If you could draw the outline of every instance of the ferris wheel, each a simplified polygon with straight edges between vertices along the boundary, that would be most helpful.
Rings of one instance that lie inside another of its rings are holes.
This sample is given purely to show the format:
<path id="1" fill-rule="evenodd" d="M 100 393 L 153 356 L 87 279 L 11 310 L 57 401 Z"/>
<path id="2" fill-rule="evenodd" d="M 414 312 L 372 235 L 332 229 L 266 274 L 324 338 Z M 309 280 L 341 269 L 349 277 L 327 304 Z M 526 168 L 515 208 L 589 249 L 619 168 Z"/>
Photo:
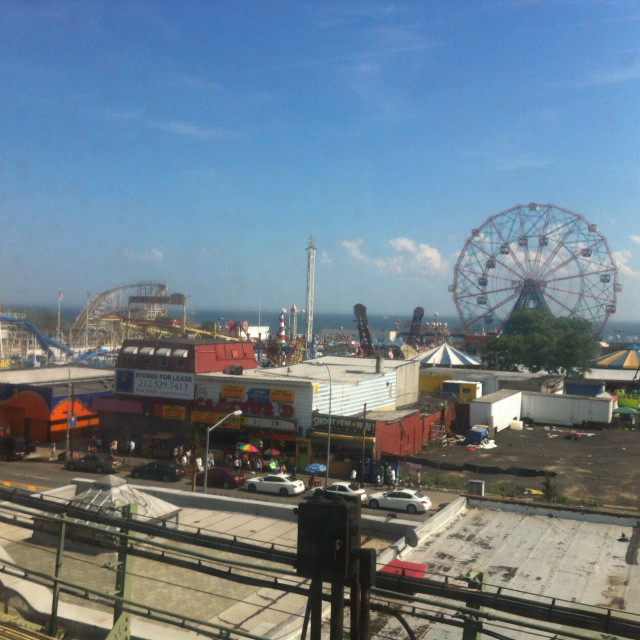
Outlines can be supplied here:
<path id="1" fill-rule="evenodd" d="M 597 225 L 589 224 L 582 216 L 554 206 L 533 203 L 525 206 L 520 205 L 488 218 L 481 227 L 473 230 L 460 253 L 454 272 L 454 284 L 450 286 L 460 318 L 466 330 L 470 332 L 499 333 L 513 312 L 521 308 L 547 308 L 556 316 L 580 317 L 593 325 L 595 334 L 600 334 L 608 318 L 616 311 L 616 295 L 621 289 L 614 260 L 604 237 L 599 233 Z"/>

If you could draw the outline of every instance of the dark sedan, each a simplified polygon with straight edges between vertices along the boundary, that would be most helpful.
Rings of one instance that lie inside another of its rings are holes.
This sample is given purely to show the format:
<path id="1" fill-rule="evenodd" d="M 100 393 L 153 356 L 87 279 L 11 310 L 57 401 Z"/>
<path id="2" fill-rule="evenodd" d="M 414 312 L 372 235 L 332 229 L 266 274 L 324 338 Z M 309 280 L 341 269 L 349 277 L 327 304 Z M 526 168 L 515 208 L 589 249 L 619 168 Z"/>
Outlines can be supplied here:
<path id="1" fill-rule="evenodd" d="M 117 471 L 121 467 L 121 462 L 109 454 L 99 453 L 92 453 L 86 455 L 79 459 L 71 459 L 65 463 L 65 467 L 70 470 L 75 470 L 88 471 L 98 473 Z"/>
<path id="2" fill-rule="evenodd" d="M 180 480 L 183 476 L 183 470 L 174 463 L 167 461 L 153 461 L 148 463 L 137 466 L 131 470 L 131 475 L 135 478 L 141 478 L 165 481 L 175 481 Z"/>
<path id="3" fill-rule="evenodd" d="M 207 472 L 207 487 L 214 486 L 229 489 L 238 487 L 245 483 L 245 477 L 243 473 L 234 471 L 228 468 L 222 467 L 212 467 Z M 204 472 L 197 474 L 196 481 L 198 485 L 203 485 L 204 481 Z"/>

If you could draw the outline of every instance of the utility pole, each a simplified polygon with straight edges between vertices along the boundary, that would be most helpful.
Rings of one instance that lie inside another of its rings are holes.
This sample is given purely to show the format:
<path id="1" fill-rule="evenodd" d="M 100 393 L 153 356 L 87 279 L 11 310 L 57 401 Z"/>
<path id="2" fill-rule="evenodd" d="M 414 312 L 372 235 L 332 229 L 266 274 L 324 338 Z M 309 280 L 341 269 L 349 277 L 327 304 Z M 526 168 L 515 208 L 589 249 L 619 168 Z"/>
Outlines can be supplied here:
<path id="1" fill-rule="evenodd" d="M 367 403 L 364 404 L 363 417 L 362 440 L 362 458 L 360 478 L 360 487 L 364 488 L 365 459 L 366 451 L 366 423 Z"/>

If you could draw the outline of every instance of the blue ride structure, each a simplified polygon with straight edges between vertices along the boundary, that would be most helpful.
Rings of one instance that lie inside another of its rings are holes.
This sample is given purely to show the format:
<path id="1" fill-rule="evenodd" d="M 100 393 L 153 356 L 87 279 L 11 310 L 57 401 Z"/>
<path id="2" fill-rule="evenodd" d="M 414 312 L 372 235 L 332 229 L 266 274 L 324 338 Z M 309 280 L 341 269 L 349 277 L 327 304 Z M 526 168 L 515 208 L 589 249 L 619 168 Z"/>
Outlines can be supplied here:
<path id="1" fill-rule="evenodd" d="M 34 336 L 40 346 L 49 356 L 53 356 L 53 349 L 57 349 L 70 355 L 73 353 L 72 349 L 62 344 L 50 337 L 40 331 L 35 324 L 24 319 L 5 315 L 0 315 L 0 323 L 8 323 L 20 325 L 25 330 Z"/>

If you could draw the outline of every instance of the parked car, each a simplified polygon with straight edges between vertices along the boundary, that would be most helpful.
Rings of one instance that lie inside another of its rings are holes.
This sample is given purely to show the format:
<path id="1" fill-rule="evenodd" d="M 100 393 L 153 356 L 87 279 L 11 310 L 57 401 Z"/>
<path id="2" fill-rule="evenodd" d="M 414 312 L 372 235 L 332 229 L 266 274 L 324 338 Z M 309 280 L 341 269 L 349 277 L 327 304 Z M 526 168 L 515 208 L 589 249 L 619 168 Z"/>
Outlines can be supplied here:
<path id="1" fill-rule="evenodd" d="M 182 468 L 178 467 L 174 462 L 162 460 L 153 461 L 137 466 L 132 469 L 131 474 L 134 478 L 144 478 L 165 481 L 176 481 L 182 478 L 184 473 Z"/>
<path id="2" fill-rule="evenodd" d="M 89 453 L 79 459 L 73 459 L 69 460 L 65 463 L 65 467 L 70 470 L 75 470 L 88 471 L 98 473 L 117 471 L 121 466 L 121 462 L 109 454 L 103 453 Z"/>
<path id="3" fill-rule="evenodd" d="M 34 447 L 27 446 L 25 438 L 8 435 L 0 436 L 0 456 L 4 457 L 8 460 L 19 460 L 26 456 L 30 453 L 34 451 Z"/>
<path id="4" fill-rule="evenodd" d="M 207 487 L 213 486 L 228 489 L 239 487 L 245 483 L 245 475 L 241 472 L 236 471 L 225 467 L 213 467 L 207 470 Z M 196 482 L 199 486 L 204 484 L 204 472 L 199 472 L 196 477 Z"/>
<path id="5" fill-rule="evenodd" d="M 303 481 L 291 475 L 281 474 L 271 474 L 266 476 L 257 478 L 252 478 L 247 484 L 247 490 L 250 492 L 259 492 L 276 494 L 282 496 L 289 496 L 303 493 L 305 490 L 305 485 Z"/>
<path id="6" fill-rule="evenodd" d="M 339 481 L 329 485 L 326 489 L 323 487 L 315 487 L 310 490 L 309 495 L 312 496 L 316 491 L 325 490 L 335 494 L 359 498 L 362 503 L 366 502 L 367 496 L 365 489 L 359 487 L 359 485 L 355 483 L 346 481 Z"/>
<path id="7" fill-rule="evenodd" d="M 368 506 L 374 509 L 380 508 L 394 509 L 406 511 L 411 514 L 427 512 L 431 505 L 431 501 L 429 497 L 416 490 L 408 489 L 398 489 L 393 491 L 376 493 L 371 495 L 368 500 Z"/>

